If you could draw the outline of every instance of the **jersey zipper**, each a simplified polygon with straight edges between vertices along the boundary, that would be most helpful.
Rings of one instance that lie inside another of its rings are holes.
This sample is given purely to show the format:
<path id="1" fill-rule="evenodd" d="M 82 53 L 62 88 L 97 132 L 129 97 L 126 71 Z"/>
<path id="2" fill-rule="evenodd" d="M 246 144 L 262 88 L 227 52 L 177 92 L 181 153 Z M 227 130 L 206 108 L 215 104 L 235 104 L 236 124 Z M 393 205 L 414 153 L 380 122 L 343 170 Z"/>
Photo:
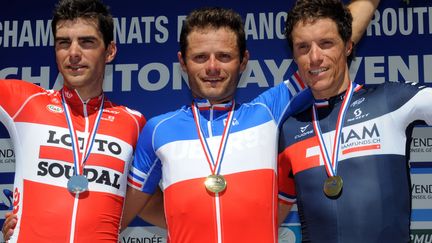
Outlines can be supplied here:
<path id="1" fill-rule="evenodd" d="M 222 228 L 221 219 L 220 202 L 220 198 L 218 194 L 216 194 L 214 198 L 215 202 L 216 223 L 217 235 L 217 241 L 218 243 L 222 243 Z M 213 137 L 213 131 L 212 126 L 214 118 L 214 112 L 213 105 L 210 109 L 209 119 L 207 123 L 207 125 L 209 137 Z M 214 154 L 216 153 L 211 153 Z"/>
<path id="2" fill-rule="evenodd" d="M 70 238 L 69 243 L 74 243 L 75 231 L 76 230 L 77 212 L 79 201 L 79 194 L 76 194 L 74 200 L 73 210 L 72 214 L 72 218 L 70 234 Z M 86 140 L 90 138 L 88 136 L 89 130 L 88 132 L 89 126 L 89 121 L 87 107 L 87 102 L 83 102 L 83 114 L 85 121 L 85 127 L 83 135 L 84 135 L 82 144 L 86 144 Z M 84 161 L 85 155 L 85 151 L 82 151 L 82 149 L 85 149 L 84 146 L 79 146 L 81 151 L 81 161 Z M 82 167 L 80 168 L 85 168 L 84 167 L 84 164 L 80 166 Z M 84 173 L 84 169 L 83 170 L 83 174 Z"/>

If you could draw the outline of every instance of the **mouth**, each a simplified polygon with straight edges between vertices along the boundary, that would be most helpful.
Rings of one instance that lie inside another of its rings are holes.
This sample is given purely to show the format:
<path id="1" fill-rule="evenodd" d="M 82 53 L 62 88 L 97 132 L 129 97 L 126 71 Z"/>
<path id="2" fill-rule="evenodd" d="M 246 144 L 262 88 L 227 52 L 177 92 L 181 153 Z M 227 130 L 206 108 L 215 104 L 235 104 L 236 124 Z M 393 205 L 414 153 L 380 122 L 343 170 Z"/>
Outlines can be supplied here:
<path id="1" fill-rule="evenodd" d="M 204 81 L 207 82 L 219 82 L 224 80 L 224 78 L 220 77 L 206 77 L 201 79 Z"/>
<path id="2" fill-rule="evenodd" d="M 68 69 L 74 72 L 81 71 L 87 66 L 81 65 L 68 65 L 67 68 Z"/>
<path id="3" fill-rule="evenodd" d="M 205 77 L 201 78 L 202 82 L 205 83 L 206 83 L 213 86 L 215 85 L 219 85 L 221 83 L 226 79 L 222 77 Z"/>
<path id="4" fill-rule="evenodd" d="M 317 69 L 309 70 L 309 73 L 312 75 L 319 75 L 319 74 L 328 70 L 328 68 L 324 67 Z"/>

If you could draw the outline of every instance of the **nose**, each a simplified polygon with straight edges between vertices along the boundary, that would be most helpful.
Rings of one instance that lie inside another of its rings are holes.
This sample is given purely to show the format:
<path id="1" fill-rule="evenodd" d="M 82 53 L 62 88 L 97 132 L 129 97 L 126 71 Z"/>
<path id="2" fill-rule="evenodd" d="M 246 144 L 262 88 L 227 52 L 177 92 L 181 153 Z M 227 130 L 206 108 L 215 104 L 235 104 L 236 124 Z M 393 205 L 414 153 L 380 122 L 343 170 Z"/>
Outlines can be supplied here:
<path id="1" fill-rule="evenodd" d="M 73 40 L 69 48 L 69 58 L 71 63 L 76 63 L 80 61 L 82 53 L 81 50 L 81 48 L 78 42 Z"/>
<path id="2" fill-rule="evenodd" d="M 220 71 L 220 65 L 219 61 L 214 54 L 212 54 L 207 61 L 206 70 L 207 75 L 218 75 Z"/>
<path id="3" fill-rule="evenodd" d="M 309 53 L 309 57 L 311 61 L 312 64 L 316 63 L 320 63 L 322 60 L 322 50 L 317 44 L 313 43 L 310 49 Z"/>

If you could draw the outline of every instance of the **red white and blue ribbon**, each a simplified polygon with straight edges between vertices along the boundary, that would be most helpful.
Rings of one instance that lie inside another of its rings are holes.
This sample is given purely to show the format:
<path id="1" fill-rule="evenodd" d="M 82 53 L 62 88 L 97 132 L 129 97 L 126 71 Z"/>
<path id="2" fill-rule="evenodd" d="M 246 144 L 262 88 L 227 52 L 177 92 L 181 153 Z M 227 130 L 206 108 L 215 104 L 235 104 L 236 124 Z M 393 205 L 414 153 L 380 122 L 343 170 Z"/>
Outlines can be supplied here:
<path id="1" fill-rule="evenodd" d="M 74 175 L 81 175 L 83 172 L 83 167 L 91 152 L 92 146 L 93 146 L 98 127 L 103 112 L 104 100 L 104 94 L 102 94 L 100 107 L 99 108 L 98 113 L 95 119 L 93 127 L 89 134 L 89 136 L 87 140 L 84 139 L 85 144 L 83 152 L 80 157 L 80 147 L 78 141 L 78 137 L 74 128 L 72 117 L 70 112 L 69 107 L 65 99 L 64 90 L 62 90 L 62 104 L 64 109 L 69 131 L 71 139 L 72 148 L 74 163 Z"/>
<path id="2" fill-rule="evenodd" d="M 333 146 L 332 157 L 330 158 L 328 151 L 323 138 L 321 129 L 319 123 L 317 108 L 315 104 L 313 105 L 312 114 L 312 119 L 315 135 L 316 133 L 319 141 L 319 145 L 321 153 L 327 173 L 329 177 L 335 176 L 337 175 L 338 159 L 339 150 L 341 134 L 345 117 L 347 111 L 352 97 L 356 88 L 357 88 L 357 84 L 350 82 L 345 94 L 343 101 L 341 105 L 336 123 L 335 133 L 334 138 Z"/>
<path id="3" fill-rule="evenodd" d="M 232 101 L 232 105 L 227 117 L 226 122 L 218 150 L 217 156 L 215 161 L 210 149 L 206 138 L 203 134 L 202 127 L 201 129 L 200 114 L 197 105 L 193 102 L 191 106 L 195 122 L 197 129 L 200 142 L 207 161 L 211 170 L 212 174 L 219 174 L 227 143 L 230 132 L 232 121 L 234 115 L 235 103 L 236 102 Z"/>

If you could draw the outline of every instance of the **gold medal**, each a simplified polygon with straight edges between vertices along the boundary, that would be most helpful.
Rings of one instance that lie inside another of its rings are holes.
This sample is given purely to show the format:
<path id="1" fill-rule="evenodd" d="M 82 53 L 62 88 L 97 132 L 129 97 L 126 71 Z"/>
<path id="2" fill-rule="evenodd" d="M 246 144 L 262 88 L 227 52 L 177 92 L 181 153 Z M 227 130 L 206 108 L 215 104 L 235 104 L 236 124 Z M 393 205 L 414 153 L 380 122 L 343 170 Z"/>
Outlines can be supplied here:
<path id="1" fill-rule="evenodd" d="M 207 190 L 214 193 L 218 193 L 224 191 L 226 188 L 227 183 L 226 182 L 225 178 L 221 175 L 213 175 L 215 174 L 207 176 L 204 183 Z"/>
<path id="2" fill-rule="evenodd" d="M 329 197 L 335 197 L 339 195 L 342 189 L 343 185 L 343 181 L 341 177 L 339 176 L 332 176 L 330 177 L 329 177 L 325 180 L 323 189 L 325 194 Z"/>

